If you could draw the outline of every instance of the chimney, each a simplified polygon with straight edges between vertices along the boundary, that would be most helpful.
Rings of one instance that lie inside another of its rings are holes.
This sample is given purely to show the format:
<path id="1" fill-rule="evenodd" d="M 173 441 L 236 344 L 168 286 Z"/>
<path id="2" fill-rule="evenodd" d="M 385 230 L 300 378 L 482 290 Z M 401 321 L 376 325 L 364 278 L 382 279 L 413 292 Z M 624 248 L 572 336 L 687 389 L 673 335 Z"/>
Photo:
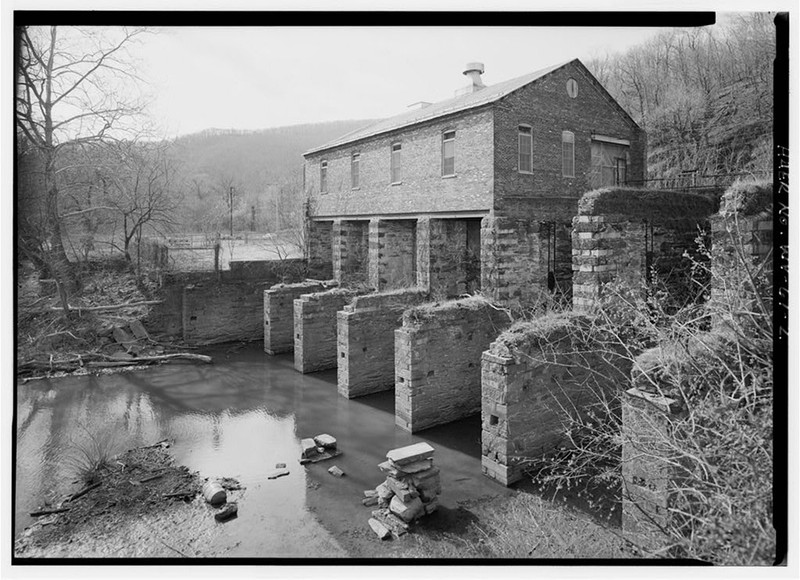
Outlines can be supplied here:
<path id="1" fill-rule="evenodd" d="M 485 88 L 485 86 L 481 78 L 481 75 L 484 71 L 484 64 L 479 62 L 471 62 L 466 65 L 463 75 L 470 77 L 470 84 L 463 88 L 456 91 L 456 96 L 473 93 Z"/>

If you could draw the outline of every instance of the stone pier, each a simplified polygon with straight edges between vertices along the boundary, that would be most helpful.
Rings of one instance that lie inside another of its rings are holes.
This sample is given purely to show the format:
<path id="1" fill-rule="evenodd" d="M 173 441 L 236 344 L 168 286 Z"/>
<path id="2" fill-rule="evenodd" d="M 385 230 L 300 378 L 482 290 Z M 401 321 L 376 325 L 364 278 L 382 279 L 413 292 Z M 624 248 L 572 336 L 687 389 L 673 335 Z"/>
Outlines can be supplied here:
<path id="1" fill-rule="evenodd" d="M 421 303 L 427 299 L 427 293 L 418 289 L 407 289 L 359 296 L 337 313 L 338 321 L 338 390 L 343 397 L 352 398 L 394 388 L 395 380 L 394 356 L 395 340 L 395 331 L 402 323 L 402 312 L 408 308 Z"/>
<path id="2" fill-rule="evenodd" d="M 305 294 L 323 291 L 338 284 L 333 280 L 324 282 L 314 281 L 308 281 L 291 284 L 277 284 L 264 291 L 263 297 L 264 305 L 264 351 L 272 355 L 283 353 L 294 352 L 294 300 Z"/>
<path id="3" fill-rule="evenodd" d="M 409 309 L 404 313 L 402 326 L 395 331 L 395 423 L 404 430 L 415 432 L 478 413 L 481 408 L 481 354 L 489 345 L 510 323 L 508 315 L 494 308 L 482 298 L 473 297 L 439 304 L 427 304 Z"/>
<path id="4" fill-rule="evenodd" d="M 565 412 L 582 414 L 593 408 L 599 413 L 597 392 L 610 391 L 618 385 L 627 383 L 630 364 L 621 357 L 616 357 L 606 349 L 599 334 L 594 350 L 584 343 L 593 326 L 587 317 L 574 314 L 544 316 L 530 322 L 518 323 L 499 336 L 482 355 L 482 473 L 507 486 L 523 478 L 526 462 L 556 448 L 564 442 Z"/>
<path id="5" fill-rule="evenodd" d="M 359 295 L 357 291 L 339 288 L 324 292 L 305 294 L 294 300 L 294 365 L 296 370 L 302 373 L 309 373 L 337 367 L 337 312 Z"/>

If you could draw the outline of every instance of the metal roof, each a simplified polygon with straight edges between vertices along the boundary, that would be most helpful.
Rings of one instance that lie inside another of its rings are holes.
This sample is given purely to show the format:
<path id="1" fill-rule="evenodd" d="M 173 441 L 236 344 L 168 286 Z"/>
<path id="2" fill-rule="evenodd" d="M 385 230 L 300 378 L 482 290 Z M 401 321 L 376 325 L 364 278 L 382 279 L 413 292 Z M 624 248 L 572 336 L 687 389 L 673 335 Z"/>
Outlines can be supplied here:
<path id="1" fill-rule="evenodd" d="M 412 110 L 377 122 L 360 129 L 355 130 L 321 146 L 308 150 L 304 155 L 315 153 L 413 125 L 450 114 L 474 108 L 496 101 L 514 91 L 577 59 L 550 66 L 516 78 L 486 87 L 476 92 L 465 94 L 418 109 Z"/>

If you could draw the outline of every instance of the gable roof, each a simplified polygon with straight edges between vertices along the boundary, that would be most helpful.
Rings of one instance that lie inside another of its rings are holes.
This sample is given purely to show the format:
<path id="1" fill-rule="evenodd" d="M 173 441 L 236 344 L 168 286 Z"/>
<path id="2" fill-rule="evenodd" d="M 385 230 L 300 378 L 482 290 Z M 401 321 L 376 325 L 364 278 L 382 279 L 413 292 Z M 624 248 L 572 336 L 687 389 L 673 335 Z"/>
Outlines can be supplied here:
<path id="1" fill-rule="evenodd" d="M 304 155 L 315 153 L 406 127 L 454 113 L 478 107 L 499 100 L 514 91 L 570 63 L 579 61 L 575 59 L 544 68 L 510 80 L 486 87 L 479 91 L 462 95 L 415 110 L 408 111 L 346 134 L 321 146 L 308 150 Z"/>

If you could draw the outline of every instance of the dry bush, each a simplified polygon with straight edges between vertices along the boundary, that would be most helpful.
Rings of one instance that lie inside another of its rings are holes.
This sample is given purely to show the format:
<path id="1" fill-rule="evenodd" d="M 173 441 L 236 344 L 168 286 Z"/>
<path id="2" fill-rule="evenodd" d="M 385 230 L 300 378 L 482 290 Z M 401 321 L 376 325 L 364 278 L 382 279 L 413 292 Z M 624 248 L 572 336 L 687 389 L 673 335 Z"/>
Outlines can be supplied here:
<path id="1" fill-rule="evenodd" d="M 580 340 L 593 342 L 592 348 L 617 352 L 632 369 L 633 387 L 675 401 L 672 414 L 656 410 L 639 413 L 635 429 L 623 428 L 620 412 L 630 381 L 613 391 L 601 387 L 600 377 L 583 387 L 594 396 L 594 403 L 579 410 L 562 408 L 565 445 L 536 465 L 535 480 L 542 484 L 571 489 L 606 488 L 605 502 L 632 501 L 632 517 L 647 525 L 650 535 L 638 544 L 642 556 L 691 558 L 726 565 L 766 565 L 775 559 L 775 534 L 772 526 L 773 350 L 770 256 L 760 262 L 750 257 L 736 235 L 732 235 L 728 252 L 716 251 L 692 262 L 705 302 L 673 310 L 662 288 L 608 286 L 588 331 L 584 328 Z M 629 492 L 641 482 L 629 481 L 621 466 L 622 446 L 631 451 L 626 455 L 655 469 L 653 489 L 665 497 L 666 513 Z"/>

